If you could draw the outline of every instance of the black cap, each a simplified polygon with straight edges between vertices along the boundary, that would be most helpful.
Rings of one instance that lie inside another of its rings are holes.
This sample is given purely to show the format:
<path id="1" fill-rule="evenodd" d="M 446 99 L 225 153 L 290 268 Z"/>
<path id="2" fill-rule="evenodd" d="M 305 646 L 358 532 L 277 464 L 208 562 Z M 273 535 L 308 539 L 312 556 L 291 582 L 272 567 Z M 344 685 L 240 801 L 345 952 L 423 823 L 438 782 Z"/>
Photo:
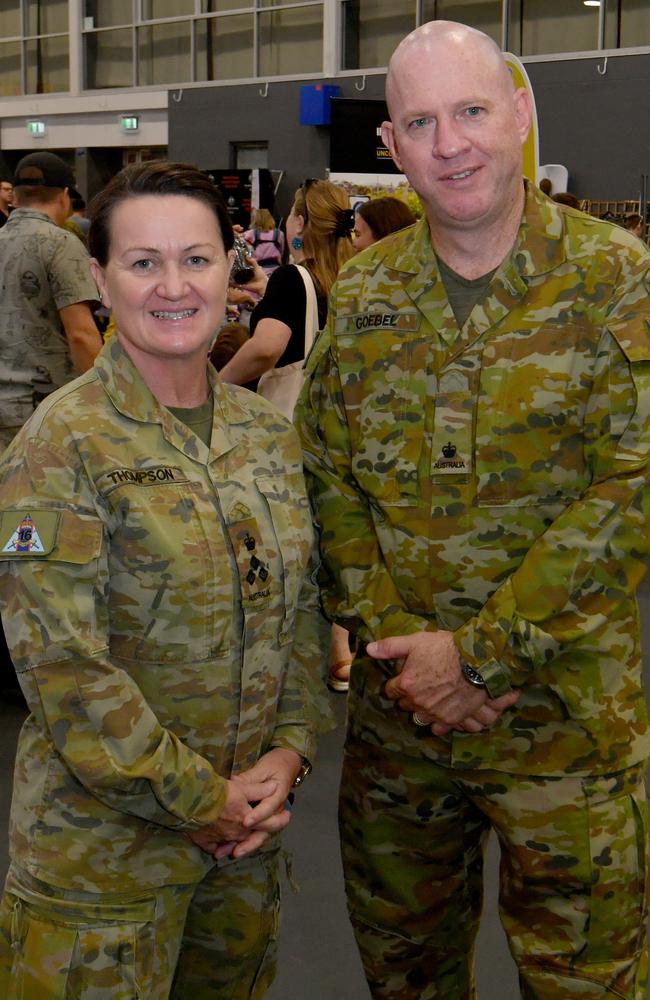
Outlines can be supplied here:
<path id="1" fill-rule="evenodd" d="M 72 172 L 65 162 L 54 153 L 46 151 L 29 153 L 20 160 L 15 170 L 14 187 L 30 185 L 61 189 L 68 188 L 71 197 L 79 195 L 74 188 L 74 180 Z"/>

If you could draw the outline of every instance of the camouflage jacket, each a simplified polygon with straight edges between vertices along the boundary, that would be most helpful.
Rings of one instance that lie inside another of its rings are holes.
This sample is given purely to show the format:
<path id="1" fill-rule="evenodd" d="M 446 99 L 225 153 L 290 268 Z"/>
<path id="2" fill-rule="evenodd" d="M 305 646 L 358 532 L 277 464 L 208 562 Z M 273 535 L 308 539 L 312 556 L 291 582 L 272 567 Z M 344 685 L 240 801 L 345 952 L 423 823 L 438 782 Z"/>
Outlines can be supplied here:
<path id="1" fill-rule="evenodd" d="M 45 214 L 32 209 L 15 209 L 0 233 L 0 287 L 2 291 L 2 307 L 0 311 L 0 427 L 19 427 L 30 417 L 41 398 L 76 377 L 58 310 L 77 303 L 96 300 L 99 296 L 90 271 L 88 251 L 78 237 L 58 226 Z"/>
<path id="2" fill-rule="evenodd" d="M 521 687 L 520 701 L 487 732 L 437 739 L 421 731 L 380 692 L 384 674 L 366 658 L 354 684 L 350 726 L 365 739 L 458 766 L 544 774 L 615 771 L 648 753 L 647 711 L 642 690 L 636 591 L 648 549 L 650 414 L 650 255 L 640 242 L 621 229 L 556 205 L 530 187 L 517 241 L 460 331 L 440 280 L 426 222 L 389 237 L 355 257 L 341 273 L 331 299 L 328 324 L 310 364 L 297 415 L 324 560 L 323 599 L 327 613 L 365 639 L 439 629 L 451 630 L 465 659 L 482 672 L 493 695 Z"/>
<path id="3" fill-rule="evenodd" d="M 216 818 L 223 806 L 226 776 L 247 769 L 270 747 L 288 747 L 311 759 L 317 729 L 328 723 L 323 680 L 329 628 L 320 614 L 310 561 L 313 539 L 297 434 L 265 401 L 240 388 L 223 385 L 209 368 L 214 394 L 214 420 L 210 450 L 152 396 L 115 337 L 100 354 L 93 369 L 46 400 L 5 452 L 0 472 L 0 600 L 7 639 L 31 713 L 19 740 L 10 833 L 12 857 L 32 874 L 58 886 L 98 892 L 120 881 L 120 892 L 149 885 L 190 882 L 214 863 L 183 834 Z"/>

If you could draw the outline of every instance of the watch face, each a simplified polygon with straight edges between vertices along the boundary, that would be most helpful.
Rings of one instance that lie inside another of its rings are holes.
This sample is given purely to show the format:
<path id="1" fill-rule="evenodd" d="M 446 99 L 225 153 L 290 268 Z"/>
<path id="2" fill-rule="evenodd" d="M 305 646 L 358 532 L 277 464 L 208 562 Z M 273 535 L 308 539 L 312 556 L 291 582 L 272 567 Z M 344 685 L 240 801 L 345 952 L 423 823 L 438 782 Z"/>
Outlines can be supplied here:
<path id="1" fill-rule="evenodd" d="M 481 674 L 464 661 L 462 664 L 462 671 L 464 676 L 467 681 L 475 686 L 483 688 L 486 686 Z"/>

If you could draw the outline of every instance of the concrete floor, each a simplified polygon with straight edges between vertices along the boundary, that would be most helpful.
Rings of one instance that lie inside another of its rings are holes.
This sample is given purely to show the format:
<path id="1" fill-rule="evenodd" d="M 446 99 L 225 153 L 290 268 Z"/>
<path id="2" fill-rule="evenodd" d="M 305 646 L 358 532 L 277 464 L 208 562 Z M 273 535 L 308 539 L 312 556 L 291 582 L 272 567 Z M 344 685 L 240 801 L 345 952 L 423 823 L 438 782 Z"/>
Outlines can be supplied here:
<path id="1" fill-rule="evenodd" d="M 300 886 L 299 895 L 293 895 L 287 885 L 284 895 L 278 976 L 266 1000 L 367 1000 L 370 996 L 363 976 L 346 913 L 336 827 L 336 802 L 345 710 L 345 698 L 337 695 L 335 703 L 339 726 L 322 741 L 315 771 L 298 795 L 292 822 L 285 837 L 285 845 L 292 855 L 295 875 Z M 491 842 L 486 859 L 486 896 L 484 914 L 477 949 L 477 975 L 480 1000 L 515 1000 L 519 997 L 516 974 L 496 912 L 496 874 L 498 850 L 495 842 Z M 17 699 L 6 696 L 0 700 L 0 878 L 6 869 L 7 841 L 6 833 L 15 742 L 25 714 Z M 639 594 L 640 601 L 647 684 L 650 693 L 650 579 L 648 575 Z"/>

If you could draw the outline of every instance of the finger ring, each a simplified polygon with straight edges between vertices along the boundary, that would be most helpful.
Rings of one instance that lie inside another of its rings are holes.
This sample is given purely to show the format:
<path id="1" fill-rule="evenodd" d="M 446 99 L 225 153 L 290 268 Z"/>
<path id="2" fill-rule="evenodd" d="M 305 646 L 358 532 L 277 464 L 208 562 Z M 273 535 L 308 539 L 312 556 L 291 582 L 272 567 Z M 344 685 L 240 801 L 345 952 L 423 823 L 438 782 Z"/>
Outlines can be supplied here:
<path id="1" fill-rule="evenodd" d="M 417 712 L 414 712 L 412 716 L 412 720 L 415 725 L 419 727 L 429 727 L 430 723 L 422 718 Z"/>

